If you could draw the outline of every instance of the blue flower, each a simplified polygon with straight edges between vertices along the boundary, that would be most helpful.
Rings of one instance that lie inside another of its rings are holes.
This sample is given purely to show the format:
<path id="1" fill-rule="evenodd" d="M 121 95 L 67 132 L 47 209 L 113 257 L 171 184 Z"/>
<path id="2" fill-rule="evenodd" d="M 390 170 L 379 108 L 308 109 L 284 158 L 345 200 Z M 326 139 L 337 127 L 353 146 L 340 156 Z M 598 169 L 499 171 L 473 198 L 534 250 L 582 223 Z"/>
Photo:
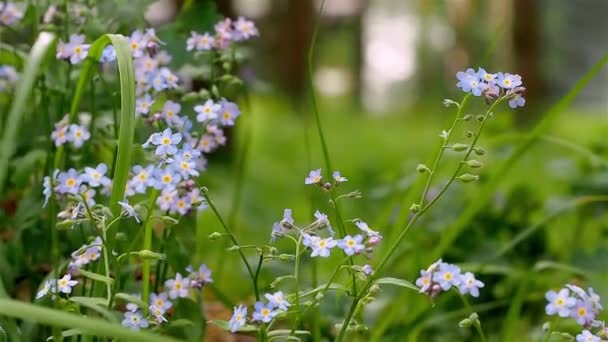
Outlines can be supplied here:
<path id="1" fill-rule="evenodd" d="M 545 310 L 548 315 L 553 315 L 557 314 L 561 317 L 568 317 L 570 314 L 570 309 L 576 305 L 576 299 L 569 296 L 570 293 L 569 290 L 564 288 L 557 292 L 551 290 L 546 293 L 545 297 L 549 302 L 546 306 Z"/>
<path id="2" fill-rule="evenodd" d="M 148 187 L 156 187 L 156 179 L 154 178 L 155 168 L 153 165 L 150 165 L 145 168 L 139 165 L 135 165 L 132 170 L 134 174 L 133 178 L 131 180 L 131 184 L 134 190 L 138 193 L 145 193 Z"/>
<path id="3" fill-rule="evenodd" d="M 105 163 L 100 163 L 96 168 L 86 167 L 84 169 L 85 172 L 82 178 L 83 181 L 88 183 L 90 187 L 97 187 L 101 185 L 108 186 L 112 181 L 107 177 L 105 175 L 108 169 Z"/>
<path id="4" fill-rule="evenodd" d="M 248 20 L 243 17 L 240 17 L 233 23 L 234 29 L 232 36 L 234 41 L 243 41 L 259 35 L 258 29 L 253 21 Z"/>
<path id="5" fill-rule="evenodd" d="M 601 300 L 599 295 L 595 293 L 593 288 L 589 288 L 588 291 L 589 296 L 589 300 L 593 305 L 594 308 L 598 310 L 603 310 L 603 306 L 601 305 L 600 300 Z"/>
<path id="6" fill-rule="evenodd" d="M 75 280 L 71 280 L 71 276 L 69 273 L 64 275 L 61 279 L 57 280 L 57 285 L 59 292 L 65 293 L 66 294 L 70 294 L 72 291 L 72 287 L 76 286 L 79 282 Z"/>
<path id="7" fill-rule="evenodd" d="M 491 84 L 493 83 L 497 76 L 498 75 L 489 73 L 484 69 L 480 67 L 479 69 L 478 67 L 477 75 L 481 81 Z"/>
<path id="8" fill-rule="evenodd" d="M 461 294 L 465 294 L 469 293 L 472 297 L 479 297 L 479 288 L 483 288 L 485 285 L 484 283 L 476 279 L 472 272 L 466 272 L 465 274 L 461 275 L 460 282 L 458 286 Z"/>
<path id="9" fill-rule="evenodd" d="M 427 271 L 425 270 L 421 270 L 420 272 L 420 276 L 416 281 L 416 287 L 417 285 L 420 289 L 421 294 L 422 293 L 427 292 L 430 288 L 432 284 L 432 276 L 433 276 L 432 272 Z"/>
<path id="10" fill-rule="evenodd" d="M 48 201 L 52 195 L 53 191 L 53 185 L 60 171 L 59 170 L 55 170 L 52 176 L 53 177 L 46 176 L 44 177 L 43 182 L 43 195 L 45 196 L 45 200 L 43 204 L 43 208 L 44 206 L 45 208 L 48 203 Z"/>
<path id="11" fill-rule="evenodd" d="M 129 204 L 127 200 L 123 201 L 119 201 L 118 203 L 122 208 L 127 217 L 132 217 L 137 221 L 135 222 L 140 223 L 140 220 L 134 208 Z"/>
<path id="12" fill-rule="evenodd" d="M 589 324 L 594 321 L 596 315 L 593 311 L 592 304 L 587 301 L 579 299 L 572 308 L 570 312 L 570 316 L 575 319 L 577 323 L 583 326 L 587 326 Z"/>
<path id="13" fill-rule="evenodd" d="M 579 342 L 600 342 L 603 340 L 598 336 L 594 335 L 588 330 L 583 330 L 580 334 L 576 335 L 576 341 Z"/>
<path id="14" fill-rule="evenodd" d="M 367 223 L 359 219 L 355 219 L 354 222 L 355 224 L 359 229 L 367 234 L 367 236 L 371 238 L 374 237 L 382 239 L 382 235 L 378 232 L 371 229 Z"/>
<path id="15" fill-rule="evenodd" d="M 79 187 L 82 182 L 81 177 L 75 169 L 71 168 L 66 172 L 60 172 L 58 175 L 58 181 L 59 183 L 57 187 L 57 191 L 62 194 L 70 193 L 75 195 L 78 193 Z"/>
<path id="16" fill-rule="evenodd" d="M 148 94 L 147 94 L 142 98 L 140 98 L 136 99 L 136 113 L 142 114 L 145 115 L 149 113 L 150 109 L 154 102 L 154 99 Z"/>
<path id="17" fill-rule="evenodd" d="M 157 198 L 156 203 L 160 210 L 165 212 L 169 210 L 173 207 L 175 200 L 177 196 L 177 190 L 168 188 L 167 189 L 163 189 L 159 197 Z"/>
<path id="18" fill-rule="evenodd" d="M 235 332 L 237 331 L 246 324 L 247 314 L 247 309 L 244 305 L 239 305 L 239 307 L 234 307 L 233 315 L 232 316 L 229 322 L 230 330 L 231 332 Z"/>
<path id="19" fill-rule="evenodd" d="M 84 198 L 84 202 L 90 207 L 94 206 L 96 203 L 94 199 L 96 192 L 94 189 L 90 189 L 85 186 L 87 185 L 81 185 L 79 188 L 79 193 L 81 197 L 80 201 L 81 203 Z"/>
<path id="20" fill-rule="evenodd" d="M 316 184 L 320 183 L 322 179 L 321 171 L 320 167 L 319 169 L 313 170 L 309 172 L 309 176 L 305 178 L 305 184 L 308 185 L 312 184 Z"/>
<path id="21" fill-rule="evenodd" d="M 181 180 L 181 174 L 175 171 L 175 168 L 171 165 L 169 165 L 163 169 L 156 169 L 154 174 L 155 180 L 155 184 L 157 189 L 168 189 L 166 190 L 174 189 L 179 181 Z"/>
<path id="22" fill-rule="evenodd" d="M 437 271 L 433 275 L 433 281 L 439 284 L 443 291 L 447 291 L 453 286 L 459 286 L 461 278 L 460 277 L 460 268 L 455 265 L 445 263 L 441 263 Z"/>
<path id="23" fill-rule="evenodd" d="M 329 257 L 331 249 L 337 246 L 337 241 L 333 240 L 331 237 L 327 238 L 321 238 L 317 236 L 311 236 L 311 242 L 310 246 L 312 249 L 311 257 L 317 257 L 315 256 L 325 257 Z"/>
<path id="24" fill-rule="evenodd" d="M 318 227 L 319 228 L 327 227 L 328 231 L 332 237 L 336 234 L 335 233 L 332 228 L 327 215 L 317 210 L 314 214 L 314 215 L 316 219 L 315 223 Z"/>
<path id="25" fill-rule="evenodd" d="M 465 92 L 472 92 L 476 96 L 480 96 L 485 88 L 486 86 L 480 79 L 478 75 L 471 67 L 464 72 L 458 72 L 456 76 L 459 81 L 456 86 L 460 88 Z"/>
<path id="26" fill-rule="evenodd" d="M 173 162 L 175 168 L 181 175 L 185 180 L 191 176 L 196 177 L 200 174 L 196 169 L 196 162 L 191 159 L 182 158 L 179 154 Z"/>
<path id="27" fill-rule="evenodd" d="M 270 242 L 273 243 L 276 239 L 276 237 L 281 237 L 283 232 L 283 229 L 289 229 L 293 227 L 294 221 L 292 217 L 292 210 L 290 209 L 284 209 L 283 218 L 280 222 L 275 222 L 272 229 Z"/>
<path id="28" fill-rule="evenodd" d="M 181 105 L 178 103 L 169 100 L 165 102 L 164 107 L 163 105 L 162 115 L 166 122 L 170 125 L 174 125 L 180 122 L 181 121 L 179 116 L 178 115 L 181 109 Z"/>
<path id="29" fill-rule="evenodd" d="M 34 298 L 39 299 L 45 296 L 50 292 L 54 292 L 55 280 L 47 280 L 37 293 L 36 297 Z"/>
<path id="30" fill-rule="evenodd" d="M 341 176 L 340 171 L 334 171 L 332 175 L 337 184 L 346 182 L 347 180 L 348 182 L 348 178 Z"/>
<path id="31" fill-rule="evenodd" d="M 225 100 L 221 100 L 220 105 L 221 105 L 220 116 L 220 123 L 225 126 L 233 126 L 235 123 L 235 119 L 240 115 L 240 111 L 238 107 L 235 103 Z"/>
<path id="32" fill-rule="evenodd" d="M 122 322 L 122 325 L 135 331 L 139 331 L 142 328 L 146 328 L 149 326 L 149 322 L 143 317 L 142 313 L 138 311 L 134 312 L 130 311 L 124 312 L 124 318 Z"/>
<path id="33" fill-rule="evenodd" d="M 367 264 L 363 266 L 362 269 L 365 275 L 369 275 L 368 276 L 372 274 L 373 273 L 373 269 L 372 269 L 371 265 Z"/>
<path id="34" fill-rule="evenodd" d="M 347 235 L 342 239 L 337 242 L 337 246 L 342 249 L 343 249 L 346 255 L 351 256 L 355 254 L 358 254 L 363 251 L 365 247 L 362 243 L 363 239 L 362 235 L 358 234 L 354 236 Z"/>
<path id="35" fill-rule="evenodd" d="M 67 140 L 71 142 L 76 148 L 80 148 L 84 143 L 86 141 L 90 139 L 90 133 L 86 127 L 74 124 L 71 124 L 68 129 Z"/>
<path id="36" fill-rule="evenodd" d="M 260 321 L 265 323 L 269 323 L 279 312 L 275 309 L 273 304 L 269 303 L 265 305 L 263 302 L 258 301 L 254 307 L 255 312 L 251 315 L 254 321 Z"/>
<path id="37" fill-rule="evenodd" d="M 200 151 L 196 149 L 194 149 L 190 143 L 184 143 L 181 151 L 179 151 L 178 156 L 179 157 L 183 159 L 188 161 L 196 159 L 201 155 Z"/>
<path id="38" fill-rule="evenodd" d="M 111 45 L 107 45 L 104 49 L 100 58 L 100 63 L 105 63 L 112 62 L 116 60 L 116 52 L 113 46 Z"/>
<path id="39" fill-rule="evenodd" d="M 510 107 L 514 109 L 518 107 L 523 107 L 525 104 L 525 100 L 521 95 L 517 94 L 515 94 L 509 101 L 508 103 Z"/>
<path id="40" fill-rule="evenodd" d="M 202 122 L 214 120 L 218 118 L 218 114 L 222 109 L 222 105 L 215 103 L 212 99 L 208 99 L 203 105 L 197 105 L 193 108 L 198 114 L 196 118 L 198 122 Z"/>
<path id="41" fill-rule="evenodd" d="M 268 300 L 270 305 L 279 309 L 280 310 L 287 311 L 290 304 L 285 298 L 284 294 L 282 291 L 278 291 L 272 294 L 268 293 L 264 295 Z"/>
<path id="42" fill-rule="evenodd" d="M 152 305 L 149 306 L 149 311 L 151 315 L 152 315 L 154 319 L 154 323 L 158 325 L 162 324 L 163 322 L 167 322 L 167 320 L 164 316 L 165 311 L 162 309 L 156 306 Z"/>
<path id="43" fill-rule="evenodd" d="M 165 282 L 165 286 L 166 286 L 168 290 L 168 294 L 171 299 L 182 298 L 189 296 L 188 295 L 189 283 L 186 278 L 185 280 L 180 273 L 176 273 L 175 279 L 169 279 Z"/>
<path id="44" fill-rule="evenodd" d="M 512 74 L 499 72 L 497 75 L 496 82 L 497 85 L 504 89 L 512 89 L 521 85 L 522 83 L 521 76 L 516 74 Z"/>
<path id="45" fill-rule="evenodd" d="M 199 288 L 206 284 L 213 282 L 212 275 L 211 271 L 206 264 L 201 264 L 196 271 L 190 264 L 186 269 L 190 273 L 188 277 L 190 280 L 190 286 Z"/>
<path id="46" fill-rule="evenodd" d="M 176 153 L 177 149 L 176 145 L 180 143 L 182 139 L 181 133 L 177 133 L 173 134 L 171 128 L 167 128 L 160 134 L 153 137 L 151 136 L 152 140 L 151 143 L 157 146 L 155 154 L 159 156 L 172 155 Z"/>
<path id="47" fill-rule="evenodd" d="M 169 301 L 167 293 L 158 293 L 160 294 L 152 293 L 150 295 L 150 305 L 158 308 L 162 310 L 163 313 L 170 309 L 172 305 L 171 301 Z"/>

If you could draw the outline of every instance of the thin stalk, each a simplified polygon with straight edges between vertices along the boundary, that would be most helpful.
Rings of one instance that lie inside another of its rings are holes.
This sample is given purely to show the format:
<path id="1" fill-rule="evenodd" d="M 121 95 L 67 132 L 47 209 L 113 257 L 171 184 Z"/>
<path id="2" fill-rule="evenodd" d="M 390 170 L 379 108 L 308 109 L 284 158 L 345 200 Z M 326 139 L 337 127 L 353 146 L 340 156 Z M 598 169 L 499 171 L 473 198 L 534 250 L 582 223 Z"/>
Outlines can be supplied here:
<path id="1" fill-rule="evenodd" d="M 164 281 L 164 277 L 159 276 L 163 273 L 163 269 L 164 267 L 166 271 L 166 262 L 161 262 L 160 259 L 157 263 L 156 268 L 156 273 L 154 289 L 156 291 L 160 291 L 160 286 Z M 169 229 L 165 228 L 163 232 L 162 240 L 161 241 L 159 253 L 162 254 L 165 252 L 166 244 L 167 239 L 168 241 L 169 235 Z"/>
<path id="2" fill-rule="evenodd" d="M 374 280 L 396 251 L 404 238 L 416 221 L 436 203 L 437 203 L 444 193 L 457 177 L 465 162 L 475 148 L 478 139 L 482 132 L 488 118 L 494 107 L 506 98 L 501 97 L 490 106 L 486 112 L 471 144 L 458 166 L 448 181 L 434 198 L 417 212 L 402 230 L 395 241 L 380 261 L 375 270 L 366 282 L 361 293 L 364 294 L 368 291 Z M 360 301 L 364 297 L 360 296 L 356 296 L 353 301 L 336 339 L 336 341 L 342 341 L 349 324 L 356 309 Z M 464 98 L 463 103 L 468 98 Z M 444 149 L 444 145 L 440 148 Z M 464 106 L 461 103 L 461 108 Z"/>
<path id="3" fill-rule="evenodd" d="M 479 319 L 476 319 L 473 323 L 474 326 L 482 342 L 487 342 L 487 340 L 480 323 Z M 463 302 L 467 310 L 471 315 L 475 313 L 468 300 L 465 296 L 460 293 L 458 293 L 459 296 Z"/>
<path id="4" fill-rule="evenodd" d="M 234 245 L 239 246 L 238 242 L 235 237 L 227 226 L 225 222 L 219 213 L 219 212 L 207 194 L 207 190 L 203 189 L 201 192 L 207 202 L 207 203 L 214 213 L 224 230 L 228 235 Z M 238 252 L 248 272 L 253 283 L 256 298 L 259 302 L 259 291 L 257 286 L 256 277 L 250 265 L 241 249 L 239 247 Z M 201 186 L 197 184 L 198 188 L 202 188 Z"/>
<path id="5" fill-rule="evenodd" d="M 301 256 L 300 249 L 303 235 L 301 231 L 296 242 L 295 261 L 294 271 L 295 287 L 295 318 L 293 322 L 291 331 L 289 336 L 293 336 L 299 324 L 300 310 L 300 293 L 299 284 L 300 278 L 299 280 L 300 268 L 300 260 Z"/>
<path id="6" fill-rule="evenodd" d="M 144 233 L 143 250 L 151 250 L 152 246 L 152 228 L 151 217 L 154 206 L 159 193 L 159 190 L 154 190 L 150 195 L 149 200 L 148 211 L 144 228 Z M 149 259 L 143 259 L 142 278 L 142 299 L 144 303 L 149 303 L 150 275 L 150 267 L 151 267 Z M 143 308 L 146 312 L 147 312 L 147 308 Z"/>
<path id="7" fill-rule="evenodd" d="M 256 301 L 260 301 L 258 280 L 261 269 L 263 263 L 264 257 L 263 251 L 261 249 L 260 253 L 257 266 L 254 277 L 254 289 L 256 297 Z M 263 342 L 267 341 L 268 337 L 267 336 L 267 329 L 265 324 L 260 327 L 260 338 L 262 342 Z"/>

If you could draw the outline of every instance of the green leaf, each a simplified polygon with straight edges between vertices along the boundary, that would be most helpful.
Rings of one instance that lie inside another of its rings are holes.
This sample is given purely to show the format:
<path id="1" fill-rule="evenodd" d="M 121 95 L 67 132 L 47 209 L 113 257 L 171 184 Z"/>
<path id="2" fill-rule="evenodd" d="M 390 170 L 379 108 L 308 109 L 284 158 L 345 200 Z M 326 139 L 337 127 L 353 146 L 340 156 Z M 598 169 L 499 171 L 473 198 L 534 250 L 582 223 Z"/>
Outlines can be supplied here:
<path id="1" fill-rule="evenodd" d="M 109 321 L 115 323 L 119 323 L 117 319 L 115 314 L 110 311 L 106 308 L 107 304 L 107 299 L 99 297 L 82 297 L 76 296 L 74 297 L 70 297 L 69 300 L 75 303 L 92 310 L 100 314 Z"/>
<path id="2" fill-rule="evenodd" d="M 121 299 L 127 302 L 136 304 L 141 308 L 146 308 L 147 306 L 145 302 L 143 301 L 138 297 L 124 293 L 117 293 L 114 298 Z"/>
<path id="3" fill-rule="evenodd" d="M 275 330 L 268 332 L 268 337 L 274 337 L 290 335 L 291 334 L 291 330 L 287 329 L 278 329 L 280 330 Z M 294 333 L 296 335 L 308 335 L 312 334 L 308 331 L 304 330 L 295 330 Z"/>
<path id="4" fill-rule="evenodd" d="M 130 165 L 134 132 L 135 110 L 135 83 L 132 56 L 126 39 L 123 35 L 107 34 L 97 39 L 91 46 L 81 72 L 70 107 L 69 122 L 73 122 L 78 112 L 83 95 L 89 82 L 98 68 L 101 55 L 105 46 L 111 43 L 116 51 L 120 83 L 121 104 L 119 138 L 116 162 L 114 170 L 112 192 L 110 198 L 110 208 L 114 216 L 118 216 L 121 210 L 118 201 L 123 200 Z M 61 168 L 64 150 L 64 146 L 59 146 L 56 151 L 54 163 L 54 168 Z"/>
<path id="5" fill-rule="evenodd" d="M 214 324 L 223 329 L 226 330 L 230 331 L 230 329 L 229 322 L 224 320 L 212 320 L 207 323 L 211 323 Z M 242 332 L 255 332 L 259 330 L 258 327 L 252 325 L 246 324 L 238 329 L 237 331 Z"/>
<path id="6" fill-rule="evenodd" d="M 9 299 L 0 299 L 0 315 L 9 317 L 13 317 L 48 325 L 52 326 L 63 327 L 74 329 L 79 329 L 88 334 L 93 335 L 118 339 L 131 342 L 176 342 L 179 340 L 169 337 L 156 335 L 149 332 L 136 332 L 121 326 L 121 325 L 90 317 L 86 317 L 48 308 L 38 306 Z"/>
<path id="7" fill-rule="evenodd" d="M 97 281 L 112 285 L 114 281 L 112 278 L 92 272 L 82 269 L 80 269 L 79 272 L 81 275 L 87 278 Z"/>
<path id="8" fill-rule="evenodd" d="M 61 336 L 64 337 L 68 337 L 82 335 L 85 333 L 82 330 L 78 329 L 67 329 L 69 330 L 62 331 Z M 47 338 L 46 341 L 53 341 L 55 337 L 51 336 Z"/>
<path id="9" fill-rule="evenodd" d="M 191 320 L 185 319 L 174 319 L 176 320 L 171 320 L 169 323 L 169 327 L 172 328 L 182 327 L 189 326 L 193 326 L 194 324 Z"/>
<path id="10" fill-rule="evenodd" d="M 374 282 L 379 285 L 393 285 L 408 288 L 413 290 L 417 292 L 419 292 L 420 289 L 410 282 L 405 280 L 391 277 L 386 277 L 375 280 L 377 281 Z"/>
<path id="11" fill-rule="evenodd" d="M 56 38 L 54 34 L 46 32 L 41 32 L 33 46 L 22 74 L 17 84 L 15 95 L 6 122 L 0 143 L 0 194 L 2 194 L 4 189 L 5 181 L 8 171 L 10 158 L 13 156 L 17 146 L 15 142 L 19 133 L 21 123 L 29 105 L 28 100 L 32 92 L 33 87 L 40 70 L 43 61 L 48 54 L 52 52 Z"/>

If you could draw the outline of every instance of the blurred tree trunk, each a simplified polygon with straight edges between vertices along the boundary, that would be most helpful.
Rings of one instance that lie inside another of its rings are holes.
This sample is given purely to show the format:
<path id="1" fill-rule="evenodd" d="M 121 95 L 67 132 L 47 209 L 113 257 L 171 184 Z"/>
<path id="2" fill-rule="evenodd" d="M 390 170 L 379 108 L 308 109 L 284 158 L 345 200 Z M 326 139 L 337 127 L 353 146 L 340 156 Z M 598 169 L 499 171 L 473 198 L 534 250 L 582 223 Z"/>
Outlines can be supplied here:
<path id="1" fill-rule="evenodd" d="M 307 53 L 314 23 L 313 16 L 314 11 L 313 1 L 291 0 L 274 0 L 269 21 L 273 27 L 273 31 L 271 57 L 271 67 L 272 77 L 288 95 L 298 102 L 304 99 L 303 93 L 306 89 L 307 79 Z"/>
<path id="2" fill-rule="evenodd" d="M 236 17 L 233 4 L 232 5 L 232 0 L 216 0 L 217 9 L 219 13 L 226 17 L 232 18 L 236 18 Z"/>
<path id="3" fill-rule="evenodd" d="M 543 82 L 540 70 L 540 47 L 541 39 L 540 34 L 541 24 L 539 8 L 539 1 L 535 0 L 513 0 L 514 11 L 513 22 L 513 48 L 514 58 L 516 65 L 516 72 L 521 74 L 527 91 L 525 97 L 528 101 L 543 98 Z M 531 111 L 525 111 L 523 115 L 518 115 L 518 121 L 524 121 L 524 118 L 530 118 Z"/>

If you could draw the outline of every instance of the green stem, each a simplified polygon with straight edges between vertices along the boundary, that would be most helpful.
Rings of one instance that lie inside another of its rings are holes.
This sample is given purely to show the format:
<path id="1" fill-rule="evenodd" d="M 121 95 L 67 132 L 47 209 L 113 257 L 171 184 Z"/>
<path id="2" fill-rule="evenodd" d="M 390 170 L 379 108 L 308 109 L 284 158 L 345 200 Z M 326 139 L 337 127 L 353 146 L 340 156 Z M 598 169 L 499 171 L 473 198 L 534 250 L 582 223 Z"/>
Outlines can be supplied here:
<path id="1" fill-rule="evenodd" d="M 479 318 L 477 318 L 473 323 L 474 326 L 482 342 L 487 342 L 487 340 L 480 323 Z M 463 302 L 468 312 L 472 315 L 475 313 L 467 298 L 462 294 L 458 293 L 459 296 Z"/>
<path id="2" fill-rule="evenodd" d="M 143 250 L 151 250 L 152 246 L 152 224 L 151 215 L 157 198 L 159 194 L 159 190 L 154 190 L 150 195 L 149 200 L 148 211 L 144 229 Z M 149 303 L 150 277 L 150 260 L 146 258 L 143 260 L 142 277 L 142 299 L 145 304 Z M 147 312 L 147 307 L 142 309 Z"/>
<path id="3" fill-rule="evenodd" d="M 302 241 L 303 234 L 300 232 L 296 243 L 295 260 L 294 272 L 295 286 L 295 318 L 293 321 L 292 328 L 289 336 L 293 336 L 299 324 L 300 310 L 300 296 L 299 281 L 300 259 L 301 257 L 300 248 Z"/>
<path id="4" fill-rule="evenodd" d="M 434 198 L 417 212 L 402 230 L 397 238 L 391 246 L 386 254 L 384 255 L 374 271 L 365 284 L 361 293 L 364 294 L 368 291 L 374 280 L 397 250 L 402 241 L 416 221 L 436 203 L 437 203 L 442 196 L 457 177 L 465 162 L 475 148 L 478 139 L 482 132 L 488 118 L 494 107 L 505 99 L 505 97 L 501 97 L 492 104 L 486 112 L 471 144 L 458 166 L 448 181 Z M 336 341 L 342 341 L 345 335 L 346 330 L 359 303 L 363 296 L 356 296 L 337 336 Z M 461 106 L 462 107 L 467 98 L 465 97 Z M 444 149 L 443 145 L 440 149 Z"/>

